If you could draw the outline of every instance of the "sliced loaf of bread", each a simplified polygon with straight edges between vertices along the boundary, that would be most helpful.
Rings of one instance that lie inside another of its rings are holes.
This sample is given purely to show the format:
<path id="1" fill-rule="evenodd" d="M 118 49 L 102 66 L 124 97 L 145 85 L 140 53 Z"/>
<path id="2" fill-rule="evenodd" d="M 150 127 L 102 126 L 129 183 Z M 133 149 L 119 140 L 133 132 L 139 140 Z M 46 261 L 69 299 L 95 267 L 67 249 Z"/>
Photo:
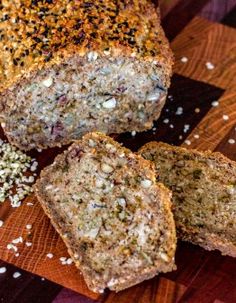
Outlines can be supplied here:
<path id="1" fill-rule="evenodd" d="M 98 133 L 91 133 L 84 136 L 82 140 L 76 142 L 66 151 L 57 157 L 52 165 L 43 170 L 40 179 L 36 182 L 35 191 L 37 196 L 46 213 L 51 219 L 53 225 L 61 235 L 75 263 L 82 272 L 89 288 L 95 292 L 103 292 L 105 288 L 118 291 L 150 278 L 161 272 L 167 272 L 175 269 L 174 258 L 176 243 L 175 226 L 171 210 L 170 193 L 163 185 L 156 182 L 154 164 L 133 153 L 108 137 Z"/>
<path id="2" fill-rule="evenodd" d="M 174 215 L 176 223 L 177 233 L 180 238 L 201 246 L 208 250 L 219 249 L 223 255 L 228 255 L 236 257 L 236 163 L 230 160 L 218 152 L 213 153 L 209 151 L 205 152 L 200 152 L 195 150 L 191 150 L 162 143 L 152 142 L 143 146 L 139 152 L 144 158 L 154 161 L 156 168 L 159 180 L 173 192 Z"/>

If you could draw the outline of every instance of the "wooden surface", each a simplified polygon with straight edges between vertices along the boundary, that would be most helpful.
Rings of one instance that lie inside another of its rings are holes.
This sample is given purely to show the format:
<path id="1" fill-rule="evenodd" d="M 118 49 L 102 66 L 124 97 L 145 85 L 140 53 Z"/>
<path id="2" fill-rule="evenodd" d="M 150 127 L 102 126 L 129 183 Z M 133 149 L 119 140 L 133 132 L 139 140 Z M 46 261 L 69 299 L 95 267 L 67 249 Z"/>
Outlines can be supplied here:
<path id="1" fill-rule="evenodd" d="M 170 92 L 170 96 L 160 119 L 156 124 L 154 130 L 139 134 L 133 137 L 129 134 L 120 135 L 115 138 L 134 150 L 150 140 L 160 140 L 179 145 L 181 144 L 203 150 L 208 149 L 220 151 L 236 161 L 236 144 L 229 144 L 228 139 L 236 139 L 236 29 L 220 24 L 213 23 L 196 16 L 182 31 L 183 23 L 174 34 L 169 21 L 165 23 L 167 33 L 172 39 L 178 31 L 177 37 L 172 41 L 172 47 L 176 58 L 175 71 Z M 185 302 L 196 303 L 200 302 L 231 303 L 236 302 L 236 260 L 229 257 L 223 257 L 217 252 L 207 252 L 200 248 L 187 243 L 179 243 L 176 258 L 178 268 L 175 272 L 159 276 L 151 280 L 117 294 L 107 292 L 100 297 L 90 292 L 84 283 L 82 277 L 73 265 L 61 265 L 59 258 L 63 256 L 68 257 L 65 247 L 43 212 L 34 196 L 29 196 L 20 208 L 13 210 L 6 201 L 0 208 L 0 219 L 4 221 L 4 225 L 0 229 L 0 259 L 37 274 L 66 287 L 72 289 L 93 299 L 99 299 L 100 302 L 145 303 L 159 302 L 164 303 Z M 0 292 L 1 302 L 50 302 L 59 290 L 59 286 L 20 270 L 22 275 L 19 279 L 12 279 L 12 273 L 19 270 L 9 265 L 3 265 L 7 267 L 7 273 L 0 275 Z M 31 247 L 27 247 L 23 244 L 19 246 L 19 257 L 15 257 L 13 253 L 6 249 L 6 245 L 19 236 L 33 243 Z M 52 162 L 53 158 L 59 151 L 55 149 L 41 153 L 33 152 L 39 161 L 41 168 Z M 57 302 L 95 302 L 84 297 L 74 295 L 71 301 L 66 292 L 60 301 L 57 297 Z M 215 65 L 214 70 L 208 70 L 205 65 L 209 61 Z M 183 107 L 183 115 L 176 115 L 177 107 Z M 219 106 L 213 108 L 212 101 L 219 100 Z M 183 55 L 189 59 L 187 63 L 180 62 Z M 26 224 L 33 224 L 30 232 L 25 228 Z M 47 258 L 47 253 L 54 253 L 52 260 Z M 11 296 L 9 289 L 14 287 L 15 291 Z M 189 130 L 184 132 L 185 124 L 189 125 Z M 27 206 L 28 201 L 33 202 L 34 206 Z M 223 115 L 227 115 L 230 119 L 224 120 Z M 184 22 L 189 21 L 189 16 Z M 164 123 L 168 119 L 169 123 Z"/>

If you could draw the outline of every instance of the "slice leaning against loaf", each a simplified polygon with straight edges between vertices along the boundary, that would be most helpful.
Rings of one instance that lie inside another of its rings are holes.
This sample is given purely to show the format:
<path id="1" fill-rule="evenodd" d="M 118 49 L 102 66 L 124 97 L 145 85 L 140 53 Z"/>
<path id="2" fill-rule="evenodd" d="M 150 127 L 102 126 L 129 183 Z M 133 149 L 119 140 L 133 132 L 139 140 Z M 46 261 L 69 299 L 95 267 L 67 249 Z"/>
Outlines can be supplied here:
<path id="1" fill-rule="evenodd" d="M 160 25 L 159 12 L 150 0 L 96 0 L 92 1 L 82 0 L 33 1 L 24 0 L 18 1 L 4 0 L 0 8 L 0 23 L 1 29 L 0 52 L 0 120 L 9 141 L 21 149 L 45 148 L 67 144 L 88 132 L 97 130 L 106 133 L 119 133 L 132 130 L 139 131 L 150 129 L 154 120 L 158 118 L 164 104 L 170 82 L 173 58 L 168 42 Z"/>
<path id="2" fill-rule="evenodd" d="M 184 148 L 172 146 L 164 143 L 150 142 L 142 147 L 138 152 L 145 158 L 154 161 L 156 168 L 159 180 L 173 192 L 174 215 L 177 229 L 177 234 L 180 238 L 201 246 L 208 250 L 220 250 L 222 254 L 236 257 L 236 163 L 230 160 L 218 152 L 201 152 L 194 150 L 188 150 Z"/>
<path id="3" fill-rule="evenodd" d="M 175 227 L 172 213 L 170 209 L 170 192 L 162 184 L 156 183 L 154 164 L 133 153 L 108 137 L 97 132 L 85 135 L 82 140 L 75 143 L 66 151 L 57 157 L 54 163 L 42 171 L 40 179 L 36 183 L 35 191 L 38 198 L 47 215 L 51 218 L 52 223 L 63 239 L 75 263 L 82 272 L 89 288 L 95 292 L 103 292 L 106 287 L 116 291 L 121 290 L 147 279 L 151 278 L 160 272 L 167 272 L 175 269 L 174 258 L 176 243 Z"/>

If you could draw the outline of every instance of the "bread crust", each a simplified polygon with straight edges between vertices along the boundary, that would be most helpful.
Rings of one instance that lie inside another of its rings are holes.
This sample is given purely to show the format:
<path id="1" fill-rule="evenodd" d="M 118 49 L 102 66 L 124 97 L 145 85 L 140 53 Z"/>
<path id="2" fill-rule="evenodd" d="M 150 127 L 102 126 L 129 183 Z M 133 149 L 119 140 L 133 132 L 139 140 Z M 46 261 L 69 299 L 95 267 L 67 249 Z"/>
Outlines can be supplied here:
<path id="1" fill-rule="evenodd" d="M 73 235 L 68 235 L 65 237 L 66 230 L 64 222 L 61 222 L 61 219 L 56 210 L 50 207 L 50 198 L 44 194 L 43 188 L 50 183 L 51 169 L 51 165 L 42 171 L 38 180 L 35 185 L 34 189 L 39 202 L 55 228 L 62 238 L 66 245 L 69 253 L 74 261 L 76 266 L 81 269 L 88 287 L 95 292 L 103 292 L 108 285 L 104 284 L 102 287 L 102 284 L 98 285 L 97 280 L 93 277 L 94 273 L 92 269 L 82 262 L 80 262 L 81 256 L 75 256 L 75 251 L 72 247 L 77 247 L 76 241 L 73 239 Z M 170 191 L 161 184 L 156 184 L 156 190 L 160 193 L 164 211 L 166 215 L 167 225 L 170 231 L 169 240 L 169 255 L 172 259 L 169 263 L 163 262 L 159 262 L 158 266 L 152 270 L 148 269 L 143 271 L 139 276 L 130 274 L 130 276 L 124 277 L 119 284 L 111 285 L 108 287 L 112 290 L 119 291 L 153 277 L 160 272 L 166 272 L 175 269 L 174 260 L 174 255 L 176 247 L 176 240 L 174 222 L 173 216 L 171 210 Z M 148 169 L 152 175 L 153 171 L 153 177 L 155 180 L 154 168 L 154 164 L 142 158 L 141 156 L 137 155 L 140 167 L 140 169 Z M 55 158 L 54 164 L 57 163 L 60 167 L 60 163 L 64 163 L 64 159 L 68 151 L 66 151 Z M 95 134 L 101 138 L 106 138 L 106 142 L 109 142 L 121 149 L 120 145 L 116 142 L 100 133 Z M 122 151 L 125 153 L 131 153 L 128 149 L 122 147 Z M 85 137 L 90 139 L 92 134 L 88 134 Z M 69 148 L 72 149 L 73 145 Z M 94 132 L 92 136 L 94 136 Z"/>
<path id="2" fill-rule="evenodd" d="M 187 241 L 197 245 L 199 245 L 207 250 L 218 250 L 224 255 L 236 257 L 236 247 L 235 243 L 224 237 L 212 232 L 206 230 L 202 231 L 200 229 L 193 226 L 191 228 L 187 226 L 180 222 L 176 222 L 177 232 L 177 237 L 185 241 Z M 222 166 L 228 171 L 229 175 L 233 173 L 232 168 L 236 169 L 236 165 L 235 161 L 229 159 L 225 156 L 219 152 L 212 152 L 208 150 L 203 152 L 193 149 L 187 149 L 183 147 L 175 147 L 165 143 L 161 142 L 149 142 L 140 148 L 138 152 L 141 155 L 145 155 L 146 153 L 153 152 L 159 148 L 164 147 L 168 152 L 168 150 L 172 153 L 176 151 L 178 153 L 183 153 L 192 156 L 202 158 L 206 158 L 213 161 L 216 161 L 217 164 Z"/>
<path id="3" fill-rule="evenodd" d="M 1 57 L 0 62 L 0 93 L 8 89 L 13 90 L 16 84 L 21 83 L 22 79 L 30 79 L 35 72 L 65 62 L 76 53 L 83 58 L 88 52 L 95 51 L 101 56 L 108 57 L 118 57 L 122 55 L 141 58 L 148 61 L 155 61 L 165 69 L 167 74 L 171 73 L 173 58 L 168 42 L 160 25 L 159 10 L 149 1 L 134 0 L 116 1 L 111 0 L 95 1 L 90 2 L 83 0 L 78 1 L 60 0 L 51 2 L 26 0 L 18 1 L 5 0 L 0 7 L 0 25 L 2 34 L 0 44 Z M 2 108 L 5 100 L 1 100 Z"/>

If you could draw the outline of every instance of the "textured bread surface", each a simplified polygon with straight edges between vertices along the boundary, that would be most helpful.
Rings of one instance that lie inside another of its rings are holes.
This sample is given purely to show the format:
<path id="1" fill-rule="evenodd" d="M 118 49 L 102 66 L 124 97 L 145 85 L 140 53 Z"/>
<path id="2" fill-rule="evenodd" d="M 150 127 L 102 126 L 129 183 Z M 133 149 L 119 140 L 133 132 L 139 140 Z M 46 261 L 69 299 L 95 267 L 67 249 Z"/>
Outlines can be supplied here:
<path id="1" fill-rule="evenodd" d="M 199 245 L 208 250 L 219 249 L 223 255 L 228 255 L 236 257 L 236 163 L 230 160 L 218 152 L 201 152 L 194 150 L 188 150 L 184 148 L 172 146 L 164 143 L 150 142 L 142 147 L 139 152 L 144 158 L 154 161 L 156 168 L 159 180 L 172 191 L 174 208 L 173 208 L 177 231 L 177 235 L 183 239 Z"/>
<path id="2" fill-rule="evenodd" d="M 113 0 L 92 1 L 78 0 L 39 1 L 27 0 L 3 0 L 0 5 L 0 55 L 0 118 L 9 140 L 20 148 L 26 150 L 66 144 L 90 131 L 97 130 L 109 133 L 133 130 L 140 131 L 151 128 L 153 120 L 157 119 L 164 104 L 169 85 L 172 66 L 172 54 L 160 24 L 159 12 L 150 1 L 132 0 L 117 1 Z"/>
<path id="3" fill-rule="evenodd" d="M 176 243 L 175 226 L 171 210 L 170 193 L 162 184 L 156 183 L 154 165 L 150 162 L 122 147 L 110 138 L 98 133 L 91 133 L 84 136 L 81 141 L 77 141 L 66 151 L 57 157 L 52 165 L 43 170 L 40 178 L 35 185 L 35 192 L 42 206 L 66 244 L 75 263 L 82 272 L 89 288 L 95 292 L 103 292 L 105 288 L 118 291 L 150 278 L 161 272 L 167 272 L 175 269 L 174 258 Z"/>

